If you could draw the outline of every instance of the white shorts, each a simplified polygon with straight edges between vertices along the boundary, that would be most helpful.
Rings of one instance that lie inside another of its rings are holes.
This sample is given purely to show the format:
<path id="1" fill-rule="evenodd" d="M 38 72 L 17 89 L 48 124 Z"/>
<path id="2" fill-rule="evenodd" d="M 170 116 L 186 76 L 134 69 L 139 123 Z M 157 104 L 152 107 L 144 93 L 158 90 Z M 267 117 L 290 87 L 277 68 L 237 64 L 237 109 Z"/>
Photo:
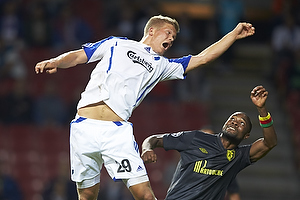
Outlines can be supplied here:
<path id="1" fill-rule="evenodd" d="M 132 123 L 123 121 L 121 122 L 104 121 L 84 118 L 82 117 L 76 117 L 71 123 L 70 134 L 71 179 L 78 183 L 82 182 L 86 180 L 88 184 L 80 184 L 81 188 L 90 187 L 100 182 L 100 173 L 103 163 L 110 177 L 115 181 L 119 180 L 134 179 L 147 176 L 147 180 L 143 178 L 141 182 L 136 181 L 133 185 L 149 180 L 147 174 L 143 161 L 140 156 L 138 146 L 134 138 Z"/>

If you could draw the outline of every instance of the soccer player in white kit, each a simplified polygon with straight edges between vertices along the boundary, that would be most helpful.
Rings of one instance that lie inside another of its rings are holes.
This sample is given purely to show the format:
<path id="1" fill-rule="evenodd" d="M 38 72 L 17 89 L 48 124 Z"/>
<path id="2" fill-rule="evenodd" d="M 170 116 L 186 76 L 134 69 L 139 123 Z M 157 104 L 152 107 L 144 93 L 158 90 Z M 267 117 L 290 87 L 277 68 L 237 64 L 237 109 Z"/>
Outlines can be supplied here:
<path id="1" fill-rule="evenodd" d="M 100 172 L 103 164 L 113 180 L 122 180 L 129 189 L 135 199 L 140 200 L 152 200 L 156 199 L 151 188 L 147 173 L 134 138 L 132 125 L 128 120 L 134 110 L 159 81 L 185 78 L 185 74 L 193 69 L 204 65 L 220 56 L 238 39 L 253 35 L 255 30 L 250 23 L 239 23 L 232 31 L 197 55 L 190 55 L 175 59 L 168 59 L 162 56 L 172 45 L 179 30 L 179 25 L 175 19 L 159 15 L 150 18 L 144 29 L 144 35 L 140 42 L 130 40 L 126 38 L 110 37 L 95 43 L 83 44 L 82 49 L 68 52 L 51 59 L 37 63 L 35 67 L 36 74 L 45 72 L 51 74 L 57 72 L 57 68 L 69 68 L 83 63 L 98 62 L 94 70 L 77 106 L 77 115 L 71 123 L 70 138 L 71 179 L 76 182 L 78 190 L 79 200 L 97 199 L 100 183 Z"/>

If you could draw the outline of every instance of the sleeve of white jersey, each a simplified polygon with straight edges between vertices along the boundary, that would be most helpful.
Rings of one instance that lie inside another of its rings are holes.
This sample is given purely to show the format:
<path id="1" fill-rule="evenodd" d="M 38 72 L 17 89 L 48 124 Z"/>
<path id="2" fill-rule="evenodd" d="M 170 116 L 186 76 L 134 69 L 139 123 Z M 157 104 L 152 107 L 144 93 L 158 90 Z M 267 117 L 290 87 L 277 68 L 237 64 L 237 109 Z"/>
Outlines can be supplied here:
<path id="1" fill-rule="evenodd" d="M 177 79 L 184 79 L 185 77 L 185 71 L 188 65 L 191 58 L 191 55 L 190 55 L 188 56 L 187 56 L 175 59 L 166 59 L 166 63 L 167 62 L 165 70 L 163 74 L 162 81 L 166 80 Z"/>
<path id="2" fill-rule="evenodd" d="M 104 39 L 100 41 L 93 43 L 87 43 L 82 45 L 82 47 L 84 50 L 88 58 L 88 62 L 86 63 L 89 63 L 101 60 L 105 53 L 107 53 L 109 49 L 114 41 L 114 37 L 111 37 Z"/>

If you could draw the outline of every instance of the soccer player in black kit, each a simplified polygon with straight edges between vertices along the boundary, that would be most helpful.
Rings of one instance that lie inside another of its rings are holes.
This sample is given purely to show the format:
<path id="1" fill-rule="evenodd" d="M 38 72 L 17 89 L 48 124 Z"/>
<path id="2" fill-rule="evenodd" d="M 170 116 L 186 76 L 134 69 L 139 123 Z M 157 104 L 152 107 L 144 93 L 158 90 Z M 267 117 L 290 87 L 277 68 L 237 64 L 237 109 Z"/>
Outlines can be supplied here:
<path id="1" fill-rule="evenodd" d="M 248 145 L 239 145 L 241 141 L 249 137 L 252 126 L 250 119 L 244 112 L 236 112 L 231 115 L 224 124 L 222 130 L 219 134 L 213 135 L 196 130 L 192 131 L 186 131 L 169 134 L 159 134 L 150 136 L 144 140 L 142 147 L 142 157 L 145 163 L 156 162 L 157 157 L 153 150 L 155 147 L 162 147 L 166 150 L 177 150 L 180 154 L 180 160 L 167 193 L 166 200 L 176 200 L 180 199 L 189 200 L 223 200 L 228 186 L 240 171 L 265 156 L 270 150 L 276 146 L 277 142 L 277 138 L 270 113 L 266 109 L 265 105 L 268 93 L 263 86 L 257 86 L 251 92 L 250 98 L 258 110 L 259 118 L 259 122 L 262 128 L 263 137 Z"/>

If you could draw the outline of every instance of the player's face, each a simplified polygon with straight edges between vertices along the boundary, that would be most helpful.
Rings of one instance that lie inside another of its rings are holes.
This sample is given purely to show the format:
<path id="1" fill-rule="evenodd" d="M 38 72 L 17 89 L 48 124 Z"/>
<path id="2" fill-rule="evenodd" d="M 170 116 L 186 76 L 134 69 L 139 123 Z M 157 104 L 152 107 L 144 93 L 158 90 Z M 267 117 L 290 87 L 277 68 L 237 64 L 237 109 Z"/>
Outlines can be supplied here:
<path id="1" fill-rule="evenodd" d="M 159 28 L 153 28 L 152 30 L 153 38 L 151 44 L 153 51 L 160 55 L 162 55 L 171 47 L 173 43 L 176 38 L 177 33 L 173 25 L 166 23 L 161 27 Z"/>
<path id="2" fill-rule="evenodd" d="M 238 112 L 233 114 L 232 114 L 225 123 L 222 129 L 223 133 L 230 137 L 235 139 L 236 140 L 240 141 L 244 139 L 246 135 L 249 131 L 249 127 L 246 115 L 242 113 Z"/>

